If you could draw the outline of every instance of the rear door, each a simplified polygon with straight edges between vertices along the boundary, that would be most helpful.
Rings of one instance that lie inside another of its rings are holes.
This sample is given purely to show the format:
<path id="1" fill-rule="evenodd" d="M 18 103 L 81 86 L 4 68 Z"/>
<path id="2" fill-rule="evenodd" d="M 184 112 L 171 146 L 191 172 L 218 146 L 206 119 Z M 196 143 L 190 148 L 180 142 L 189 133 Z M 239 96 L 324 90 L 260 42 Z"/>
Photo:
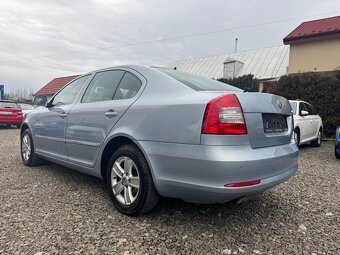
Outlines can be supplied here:
<path id="1" fill-rule="evenodd" d="M 68 118 L 66 134 L 66 143 L 69 161 L 83 166 L 90 167 L 94 166 L 101 147 L 107 135 L 121 117 L 138 96 L 142 86 L 146 81 L 137 73 L 133 71 L 119 70 L 114 70 L 103 71 L 96 73 L 85 92 L 83 96 L 71 110 Z"/>

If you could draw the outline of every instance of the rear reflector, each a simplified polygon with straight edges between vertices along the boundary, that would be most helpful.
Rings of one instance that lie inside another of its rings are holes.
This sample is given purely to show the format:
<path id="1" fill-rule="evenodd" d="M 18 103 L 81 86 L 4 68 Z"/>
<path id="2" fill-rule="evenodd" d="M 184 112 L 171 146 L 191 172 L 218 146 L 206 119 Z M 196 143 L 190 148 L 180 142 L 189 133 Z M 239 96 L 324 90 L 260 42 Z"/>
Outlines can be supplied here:
<path id="1" fill-rule="evenodd" d="M 224 187 L 244 187 L 256 185 L 261 183 L 261 181 L 259 180 L 255 180 L 253 181 L 243 182 L 235 183 L 225 184 Z"/>
<path id="2" fill-rule="evenodd" d="M 242 109 L 238 99 L 235 94 L 229 94 L 216 98 L 209 102 L 206 108 L 203 121 L 202 130 L 202 134 L 206 134 L 235 135 L 247 134 L 247 131 Z"/>

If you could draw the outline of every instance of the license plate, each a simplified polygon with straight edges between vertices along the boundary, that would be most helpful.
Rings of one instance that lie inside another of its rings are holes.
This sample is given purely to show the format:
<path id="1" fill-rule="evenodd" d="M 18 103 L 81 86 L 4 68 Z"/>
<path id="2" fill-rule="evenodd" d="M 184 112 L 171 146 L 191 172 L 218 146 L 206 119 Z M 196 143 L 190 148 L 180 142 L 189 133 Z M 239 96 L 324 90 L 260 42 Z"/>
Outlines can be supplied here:
<path id="1" fill-rule="evenodd" d="M 283 132 L 288 130 L 287 119 L 288 118 L 284 115 L 276 114 L 262 114 L 262 115 L 264 130 L 265 133 L 270 133 Z"/>
<path id="2" fill-rule="evenodd" d="M 13 112 L 4 111 L 0 111 L 0 114 L 5 115 L 11 115 L 12 113 Z"/>

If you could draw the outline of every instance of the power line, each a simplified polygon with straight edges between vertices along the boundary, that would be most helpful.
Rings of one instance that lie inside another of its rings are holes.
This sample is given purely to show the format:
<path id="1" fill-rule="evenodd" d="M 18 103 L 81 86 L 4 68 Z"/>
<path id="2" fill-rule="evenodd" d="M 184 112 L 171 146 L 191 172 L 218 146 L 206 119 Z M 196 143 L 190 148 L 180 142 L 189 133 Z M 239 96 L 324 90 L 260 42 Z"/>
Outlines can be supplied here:
<path id="1" fill-rule="evenodd" d="M 140 42 L 130 43 L 113 46 L 107 47 L 98 47 L 86 50 L 73 51 L 65 53 L 60 53 L 42 56 L 33 57 L 29 58 L 21 58 L 21 60 L 32 60 L 44 58 L 48 58 L 60 56 L 69 55 L 87 52 L 103 50 L 108 50 L 121 48 L 137 46 L 151 44 L 155 43 L 162 42 L 177 40 L 193 37 L 197 37 L 224 32 L 249 28 L 260 26 L 286 22 L 314 17 L 332 14 L 336 13 L 340 13 L 340 10 L 336 11 L 314 15 L 285 19 L 260 23 L 249 25 L 245 25 L 233 27 L 226 28 L 222 29 L 203 32 L 195 33 L 171 37 Z"/>

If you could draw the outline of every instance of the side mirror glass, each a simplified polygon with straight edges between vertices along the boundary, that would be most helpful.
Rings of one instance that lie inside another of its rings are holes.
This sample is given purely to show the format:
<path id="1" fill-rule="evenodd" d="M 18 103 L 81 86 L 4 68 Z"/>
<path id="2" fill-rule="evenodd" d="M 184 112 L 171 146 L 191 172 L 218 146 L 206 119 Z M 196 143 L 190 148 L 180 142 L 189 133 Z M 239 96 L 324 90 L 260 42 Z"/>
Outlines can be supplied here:
<path id="1" fill-rule="evenodd" d="M 303 109 L 300 113 L 301 116 L 305 116 L 309 115 L 309 112 L 304 110 Z"/>

